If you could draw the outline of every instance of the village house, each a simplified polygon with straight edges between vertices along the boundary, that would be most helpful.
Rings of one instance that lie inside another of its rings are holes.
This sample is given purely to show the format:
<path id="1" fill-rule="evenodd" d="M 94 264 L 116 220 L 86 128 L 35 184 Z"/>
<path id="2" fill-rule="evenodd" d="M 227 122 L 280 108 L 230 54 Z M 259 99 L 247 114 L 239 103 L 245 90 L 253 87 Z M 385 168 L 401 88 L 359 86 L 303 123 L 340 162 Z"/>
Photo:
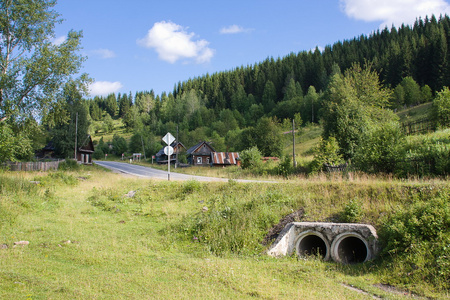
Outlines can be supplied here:
<path id="1" fill-rule="evenodd" d="M 175 141 L 169 146 L 173 147 L 174 151 L 172 155 L 171 154 L 170 162 L 171 164 L 175 164 L 177 159 L 176 155 L 184 154 L 186 150 L 186 148 L 181 142 L 177 142 Z M 155 156 L 156 162 L 159 164 L 167 164 L 168 162 L 168 157 L 164 152 L 164 148 L 166 147 L 163 147 Z"/>
<path id="2" fill-rule="evenodd" d="M 188 162 L 190 165 L 201 166 L 209 166 L 211 162 L 211 153 L 215 152 L 214 148 L 208 143 L 205 141 L 203 141 L 188 149 L 187 152 L 187 158 Z"/>
<path id="3" fill-rule="evenodd" d="M 76 155 L 77 159 L 77 162 L 83 164 L 92 164 L 92 156 L 94 152 L 94 146 L 90 135 L 87 135 L 86 139 L 80 147 L 78 147 Z"/>

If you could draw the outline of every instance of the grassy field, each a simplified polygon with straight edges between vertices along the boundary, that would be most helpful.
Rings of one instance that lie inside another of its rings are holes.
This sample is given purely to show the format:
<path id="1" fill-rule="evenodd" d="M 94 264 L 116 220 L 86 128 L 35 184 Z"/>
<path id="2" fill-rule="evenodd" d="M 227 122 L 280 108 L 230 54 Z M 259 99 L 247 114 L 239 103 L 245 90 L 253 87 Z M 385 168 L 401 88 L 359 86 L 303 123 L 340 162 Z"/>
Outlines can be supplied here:
<path id="1" fill-rule="evenodd" d="M 261 243 L 270 228 L 284 216 L 299 208 L 304 211 L 303 220 L 327 221 L 335 219 L 342 211 L 350 198 L 358 197 L 363 212 L 362 221 L 379 226 L 387 213 L 413 202 L 416 189 L 427 187 L 448 190 L 448 181 L 405 182 L 355 176 L 344 179 L 320 177 L 271 185 L 260 183 L 243 184 L 232 181 L 225 183 L 171 182 L 139 179 L 121 176 L 92 166 L 74 172 L 28 173 L 0 172 L 0 295 L 1 299 L 232 299 L 370 299 L 375 296 L 387 299 L 407 299 L 417 295 L 443 299 L 449 296 L 448 292 L 431 285 L 425 281 L 403 284 L 392 279 L 394 270 L 379 261 L 356 265 L 342 265 L 313 258 L 299 259 L 295 257 L 271 258 L 263 253 L 268 246 Z M 239 219 L 238 228 L 230 228 L 220 222 Z M 19 241 L 29 241 L 28 246 L 13 245 Z M 219 212 L 219 221 L 213 221 Z"/>
<path id="2" fill-rule="evenodd" d="M 402 110 L 400 110 L 397 114 L 402 122 L 406 123 L 416 121 L 420 119 L 427 118 L 429 117 L 430 111 L 432 107 L 432 103 L 430 102 L 428 103 L 427 103 L 416 106 Z"/>

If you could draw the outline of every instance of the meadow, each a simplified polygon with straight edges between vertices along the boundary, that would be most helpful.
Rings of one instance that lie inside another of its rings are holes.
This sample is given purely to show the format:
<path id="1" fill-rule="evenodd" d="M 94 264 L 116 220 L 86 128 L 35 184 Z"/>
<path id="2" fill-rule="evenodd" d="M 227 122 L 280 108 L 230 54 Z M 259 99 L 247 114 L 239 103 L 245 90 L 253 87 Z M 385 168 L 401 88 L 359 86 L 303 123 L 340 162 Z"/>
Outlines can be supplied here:
<path id="1" fill-rule="evenodd" d="M 401 245 L 402 240 L 394 237 L 389 218 L 400 224 L 401 216 L 397 212 L 407 212 L 412 207 L 435 200 L 434 208 L 448 207 L 450 184 L 444 180 L 399 180 L 352 174 L 334 177 L 319 175 L 313 178 L 294 178 L 277 183 L 239 183 L 233 180 L 225 183 L 159 181 L 126 177 L 90 165 L 74 171 L 16 173 L 5 171 L 0 172 L 0 298 L 5 299 L 221 299 L 370 299 L 376 297 L 387 299 L 429 298 L 444 299 L 449 297 L 447 251 L 442 249 L 438 267 L 429 267 L 432 253 L 423 251 L 426 240 L 410 243 L 418 248 L 403 250 L 401 254 L 391 251 L 377 260 L 357 265 L 341 265 L 315 257 L 303 258 L 293 257 L 273 258 L 263 254 L 270 244 L 269 231 L 286 216 L 296 211 L 298 221 L 340 221 L 344 219 L 372 224 L 384 233 L 384 239 Z M 440 224 L 441 239 L 449 236 L 448 220 L 440 221 L 429 207 L 428 222 Z M 28 241 L 29 245 L 13 245 L 20 241 Z M 448 214 L 437 211 L 446 218 Z"/>

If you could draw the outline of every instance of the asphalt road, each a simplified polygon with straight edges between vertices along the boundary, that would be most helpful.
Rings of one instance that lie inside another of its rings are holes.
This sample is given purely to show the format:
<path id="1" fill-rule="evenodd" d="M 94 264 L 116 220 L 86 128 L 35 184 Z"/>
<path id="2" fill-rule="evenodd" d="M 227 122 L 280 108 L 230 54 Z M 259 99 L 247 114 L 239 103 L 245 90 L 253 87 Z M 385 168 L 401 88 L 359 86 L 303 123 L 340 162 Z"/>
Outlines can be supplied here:
<path id="1" fill-rule="evenodd" d="M 126 163 L 109 161 L 94 161 L 94 163 L 100 166 L 119 172 L 131 175 L 145 178 L 149 178 L 167 180 L 169 179 L 168 172 L 148 167 Z M 186 180 L 209 181 L 217 181 L 228 182 L 228 179 L 223 178 L 209 177 L 189 175 L 171 172 L 170 173 L 170 180 Z M 239 178 L 238 182 L 256 182 L 252 180 L 240 180 Z"/>

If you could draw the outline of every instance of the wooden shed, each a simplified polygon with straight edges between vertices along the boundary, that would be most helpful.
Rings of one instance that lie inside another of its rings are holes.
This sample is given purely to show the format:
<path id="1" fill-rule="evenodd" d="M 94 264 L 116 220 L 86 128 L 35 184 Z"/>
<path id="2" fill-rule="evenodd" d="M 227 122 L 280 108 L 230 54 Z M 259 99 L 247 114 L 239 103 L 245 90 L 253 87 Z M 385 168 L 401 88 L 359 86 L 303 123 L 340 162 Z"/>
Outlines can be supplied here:
<path id="1" fill-rule="evenodd" d="M 77 150 L 77 162 L 83 164 L 92 164 L 92 156 L 94 152 L 94 146 L 90 135 L 88 135 L 83 143 Z"/>

